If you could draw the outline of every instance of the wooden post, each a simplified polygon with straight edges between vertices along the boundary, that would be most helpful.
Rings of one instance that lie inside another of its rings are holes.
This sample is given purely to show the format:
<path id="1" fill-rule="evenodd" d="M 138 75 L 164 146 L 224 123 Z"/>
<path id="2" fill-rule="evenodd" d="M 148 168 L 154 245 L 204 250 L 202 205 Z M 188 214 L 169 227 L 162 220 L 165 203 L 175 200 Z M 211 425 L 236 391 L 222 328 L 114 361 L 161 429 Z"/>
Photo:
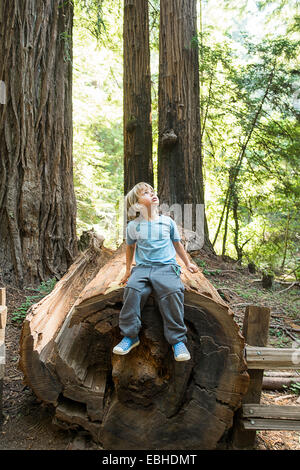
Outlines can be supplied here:
<path id="1" fill-rule="evenodd" d="M 2 399 L 3 401 L 3 382 L 5 370 L 5 332 L 7 312 L 6 301 L 6 292 L 5 288 L 0 288 L 0 423 L 2 422 L 3 412 Z"/>
<path id="2" fill-rule="evenodd" d="M 6 289 L 4 288 L 0 288 L 0 306 L 6 306 Z"/>
<path id="3" fill-rule="evenodd" d="M 243 326 L 243 335 L 247 345 L 263 347 L 267 346 L 269 330 L 270 316 L 270 309 L 266 307 L 254 306 L 247 306 L 246 308 Z M 232 442 L 233 448 L 238 449 L 253 449 L 255 444 L 256 434 L 256 430 L 245 430 L 240 420 L 242 410 L 240 410 L 235 417 Z M 245 404 L 249 403 L 253 404 L 260 403 L 264 369 L 252 369 L 248 371 L 250 377 L 250 381 L 248 390 L 242 401 Z"/>

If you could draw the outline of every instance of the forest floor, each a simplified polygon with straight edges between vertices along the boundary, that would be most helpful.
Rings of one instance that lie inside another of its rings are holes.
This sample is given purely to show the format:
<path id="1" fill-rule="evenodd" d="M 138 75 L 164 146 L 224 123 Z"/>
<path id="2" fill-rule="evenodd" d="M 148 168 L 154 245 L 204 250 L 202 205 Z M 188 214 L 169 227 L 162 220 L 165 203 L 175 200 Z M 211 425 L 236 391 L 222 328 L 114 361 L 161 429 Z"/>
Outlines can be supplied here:
<path id="1" fill-rule="evenodd" d="M 79 432 L 62 430 L 52 424 L 53 409 L 41 404 L 30 389 L 23 384 L 23 377 L 18 367 L 21 324 L 12 321 L 13 312 L 25 302 L 27 296 L 34 294 L 27 290 L 19 290 L 10 286 L 5 286 L 6 290 L 8 313 L 5 342 L 6 346 L 6 368 L 3 386 L 3 421 L 0 430 L 0 450 L 95 450 L 101 448 L 91 440 L 85 431 Z M 200 267 L 207 278 L 217 289 L 221 289 L 225 297 L 234 313 L 235 321 L 242 327 L 245 308 L 247 304 L 266 306 L 271 308 L 271 318 L 269 334 L 269 345 L 275 347 L 295 347 L 295 341 L 300 339 L 300 316 L 299 287 L 295 286 L 288 289 L 286 285 L 275 283 L 271 289 L 264 289 L 258 281 L 260 274 L 250 274 L 247 268 L 242 269 L 229 259 L 225 262 L 219 257 L 209 257 L 204 255 L 194 259 Z M 300 432 L 284 431 L 257 431 L 256 450 L 300 450 Z M 269 404 L 288 405 L 300 404 L 300 396 L 289 389 L 282 391 L 262 390 L 261 403 Z"/>

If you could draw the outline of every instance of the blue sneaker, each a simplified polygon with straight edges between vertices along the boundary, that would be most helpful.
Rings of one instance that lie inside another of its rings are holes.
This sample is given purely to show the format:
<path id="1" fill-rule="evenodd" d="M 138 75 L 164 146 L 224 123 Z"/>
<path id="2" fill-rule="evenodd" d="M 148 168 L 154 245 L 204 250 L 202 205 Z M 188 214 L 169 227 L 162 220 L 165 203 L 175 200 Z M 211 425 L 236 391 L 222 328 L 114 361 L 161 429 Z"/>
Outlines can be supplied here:
<path id="1" fill-rule="evenodd" d="M 130 352 L 131 350 L 132 349 L 140 344 L 140 342 L 138 336 L 136 338 L 132 338 L 128 337 L 125 336 L 120 343 L 113 348 L 113 353 L 120 355 L 124 355 Z"/>
<path id="2" fill-rule="evenodd" d="M 184 343 L 182 342 L 178 342 L 178 343 L 172 346 L 174 354 L 174 357 L 176 361 L 185 361 L 190 360 L 191 357 L 189 352 Z"/>

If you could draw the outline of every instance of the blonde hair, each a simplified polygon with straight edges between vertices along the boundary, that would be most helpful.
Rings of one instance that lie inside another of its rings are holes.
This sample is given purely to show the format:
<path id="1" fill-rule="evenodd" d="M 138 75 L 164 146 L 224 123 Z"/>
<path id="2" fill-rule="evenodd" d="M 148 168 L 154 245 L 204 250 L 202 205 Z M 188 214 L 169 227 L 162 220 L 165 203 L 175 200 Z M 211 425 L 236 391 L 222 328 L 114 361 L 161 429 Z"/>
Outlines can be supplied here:
<path id="1" fill-rule="evenodd" d="M 139 183 L 138 183 L 129 191 L 125 197 L 125 202 L 127 213 L 127 218 L 129 221 L 135 219 L 137 216 L 137 212 L 139 216 L 140 214 L 140 205 L 138 202 L 138 200 L 140 196 L 141 191 L 146 188 L 150 189 L 154 191 L 154 188 L 149 184 L 145 182 L 141 182 Z"/>

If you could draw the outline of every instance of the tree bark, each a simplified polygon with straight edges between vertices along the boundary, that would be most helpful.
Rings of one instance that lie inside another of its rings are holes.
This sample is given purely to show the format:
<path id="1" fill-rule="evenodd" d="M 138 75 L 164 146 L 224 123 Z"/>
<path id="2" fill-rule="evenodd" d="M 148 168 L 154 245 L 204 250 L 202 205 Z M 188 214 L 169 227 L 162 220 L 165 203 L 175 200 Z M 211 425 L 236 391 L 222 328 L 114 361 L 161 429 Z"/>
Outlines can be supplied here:
<path id="1" fill-rule="evenodd" d="M 124 19 L 123 40 L 124 52 L 124 77 L 123 81 L 124 85 L 124 122 L 123 126 L 124 138 L 124 193 L 126 194 L 133 186 L 139 182 L 144 181 L 153 186 L 152 141 L 151 104 L 151 85 L 150 62 L 149 35 L 148 0 L 125 0 L 124 5 Z"/>
<path id="2" fill-rule="evenodd" d="M 77 254 L 76 225 L 76 205 L 73 184 L 72 141 L 72 33 L 73 11 L 72 2 L 45 0 L 29 0 L 25 2 L 14 0 L 2 0 L 0 7 L 0 78 L 6 85 L 6 103 L 0 105 L 0 263 L 4 282 L 22 285 L 35 285 L 51 277 L 60 278 L 71 264 Z"/>
<path id="3" fill-rule="evenodd" d="M 244 341 L 233 318 L 233 314 L 214 288 L 201 272 L 192 273 L 182 266 L 182 280 L 185 286 L 185 321 L 188 328 L 188 345 L 193 360 L 181 363 L 174 360 L 172 350 L 164 338 L 163 324 L 154 292 L 142 302 L 142 328 L 140 332 L 141 344 L 126 356 L 113 355 L 112 349 L 121 339 L 118 323 L 119 314 L 122 304 L 124 288 L 119 285 L 125 270 L 125 243 L 115 253 L 102 248 L 96 252 L 88 249 L 56 286 L 55 291 L 30 309 L 22 330 L 20 354 L 20 367 L 24 374 L 24 382 L 29 385 L 40 399 L 54 407 L 54 423 L 66 429 L 85 429 L 106 449 L 213 449 L 218 447 L 220 441 L 226 440 L 227 432 L 232 425 L 233 413 L 241 404 L 241 399 L 247 388 L 249 379 L 243 353 Z"/>
<path id="4" fill-rule="evenodd" d="M 199 67 L 196 19 L 197 21 L 196 0 L 162 0 L 160 6 L 160 44 L 158 105 L 159 111 L 158 172 L 158 192 L 161 204 L 171 208 L 172 204 L 179 204 L 186 219 L 184 225 L 182 220 L 177 220 L 178 213 L 174 217 L 178 224 L 187 227 L 187 219 L 191 220 L 189 230 L 196 231 L 197 209 L 201 204 L 202 230 L 198 248 L 208 249 L 214 253 L 209 237 L 204 205 L 204 186 L 202 168 L 200 112 L 199 81 Z M 191 213 L 186 215 L 187 208 L 183 204 L 190 204 Z"/>

